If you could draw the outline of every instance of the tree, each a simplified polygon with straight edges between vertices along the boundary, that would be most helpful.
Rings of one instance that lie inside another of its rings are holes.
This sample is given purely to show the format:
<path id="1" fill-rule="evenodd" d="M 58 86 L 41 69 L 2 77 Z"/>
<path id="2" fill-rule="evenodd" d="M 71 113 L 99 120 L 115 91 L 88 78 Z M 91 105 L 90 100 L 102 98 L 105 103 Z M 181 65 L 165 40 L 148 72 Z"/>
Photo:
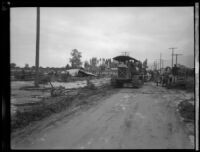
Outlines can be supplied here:
<path id="1" fill-rule="evenodd" d="M 139 72 L 142 72 L 142 62 L 140 60 L 138 63 Z"/>
<path id="2" fill-rule="evenodd" d="M 143 67 L 145 68 L 149 67 L 147 65 L 147 59 L 145 59 L 145 61 L 143 63 Z"/>
<path id="3" fill-rule="evenodd" d="M 89 69 L 90 65 L 88 61 L 85 61 L 84 63 L 84 67 L 85 69 Z"/>
<path id="4" fill-rule="evenodd" d="M 94 58 L 90 59 L 90 67 L 93 72 L 97 72 L 97 58 L 96 57 L 92 57 Z"/>
<path id="5" fill-rule="evenodd" d="M 29 64 L 25 64 L 25 69 L 28 69 L 29 68 Z"/>
<path id="6" fill-rule="evenodd" d="M 111 59 L 109 57 L 108 62 L 108 66 L 110 69 L 111 65 Z"/>
<path id="7" fill-rule="evenodd" d="M 106 67 L 106 65 L 104 64 L 102 64 L 99 66 L 100 68 L 101 73 L 103 71 L 105 71 Z"/>
<path id="8" fill-rule="evenodd" d="M 118 63 L 116 63 L 118 62 L 114 60 L 112 61 L 111 62 L 111 66 L 110 64 L 111 68 L 117 68 Z"/>
<path id="9" fill-rule="evenodd" d="M 16 66 L 16 64 L 15 63 L 11 63 L 10 66 L 11 68 L 15 68 Z"/>
<path id="10" fill-rule="evenodd" d="M 81 60 L 82 54 L 81 56 L 81 51 L 80 53 L 77 49 L 73 49 L 71 53 L 72 58 L 70 58 L 71 66 L 73 68 L 80 68 L 82 64 Z"/>
<path id="11" fill-rule="evenodd" d="M 94 57 L 91 59 L 91 63 L 90 63 L 92 67 L 96 67 L 98 62 L 97 63 L 97 59 L 98 58 Z"/>
<path id="12" fill-rule="evenodd" d="M 70 65 L 68 63 L 65 68 L 66 68 L 66 70 L 70 69 Z"/>
<path id="13" fill-rule="evenodd" d="M 147 60 L 146 58 L 142 65 L 143 69 L 143 71 L 146 75 L 146 71 L 148 67 L 147 64 Z"/>

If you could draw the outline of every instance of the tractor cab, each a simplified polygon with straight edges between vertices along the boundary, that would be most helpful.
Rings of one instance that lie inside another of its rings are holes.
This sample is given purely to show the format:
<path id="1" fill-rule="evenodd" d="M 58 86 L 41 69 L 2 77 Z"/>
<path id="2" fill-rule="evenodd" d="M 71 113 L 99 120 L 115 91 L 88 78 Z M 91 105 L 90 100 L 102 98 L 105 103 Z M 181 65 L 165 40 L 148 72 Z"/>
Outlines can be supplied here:
<path id="1" fill-rule="evenodd" d="M 121 87 L 125 84 L 129 86 L 132 85 L 136 84 L 138 83 L 140 78 L 139 73 L 140 73 L 139 69 L 140 61 L 133 58 L 129 56 L 122 55 L 112 58 L 117 61 L 118 61 L 118 69 L 117 76 L 112 78 L 111 80 L 111 84 L 114 86 L 118 86 Z M 137 84 L 136 86 L 138 86 Z"/>

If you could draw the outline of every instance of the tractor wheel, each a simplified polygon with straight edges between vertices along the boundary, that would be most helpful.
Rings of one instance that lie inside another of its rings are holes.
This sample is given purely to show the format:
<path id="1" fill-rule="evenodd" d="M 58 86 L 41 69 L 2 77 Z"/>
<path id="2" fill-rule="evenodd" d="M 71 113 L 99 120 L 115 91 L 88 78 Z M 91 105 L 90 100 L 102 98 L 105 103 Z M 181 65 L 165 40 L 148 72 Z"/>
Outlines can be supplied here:
<path id="1" fill-rule="evenodd" d="M 115 88 L 119 87 L 118 86 L 118 84 L 115 79 L 111 79 L 111 86 Z"/>
<path id="2" fill-rule="evenodd" d="M 123 87 L 123 83 L 117 82 L 117 88 L 122 88 Z"/>

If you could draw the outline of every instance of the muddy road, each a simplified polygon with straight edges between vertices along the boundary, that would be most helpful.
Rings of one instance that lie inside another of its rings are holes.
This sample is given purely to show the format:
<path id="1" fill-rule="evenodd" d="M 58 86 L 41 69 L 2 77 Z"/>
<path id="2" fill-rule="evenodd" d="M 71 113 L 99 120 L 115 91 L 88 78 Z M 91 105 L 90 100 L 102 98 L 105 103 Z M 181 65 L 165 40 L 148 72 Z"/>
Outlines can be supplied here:
<path id="1" fill-rule="evenodd" d="M 116 89 L 116 93 L 111 95 L 105 99 L 100 99 L 97 105 L 95 105 L 86 110 L 80 111 L 69 119 L 70 118 L 65 118 L 52 125 L 52 126 L 39 131 L 36 131 L 28 136 L 24 139 L 19 139 L 13 140 L 11 147 L 15 149 L 21 148 L 30 149 L 192 149 L 194 148 L 185 130 L 184 126 L 177 115 L 176 108 L 176 101 L 180 98 L 185 97 L 184 93 L 180 91 L 168 90 L 152 83 L 148 83 L 139 89 L 126 88 L 120 89 Z M 19 142 L 13 142 L 17 140 Z"/>

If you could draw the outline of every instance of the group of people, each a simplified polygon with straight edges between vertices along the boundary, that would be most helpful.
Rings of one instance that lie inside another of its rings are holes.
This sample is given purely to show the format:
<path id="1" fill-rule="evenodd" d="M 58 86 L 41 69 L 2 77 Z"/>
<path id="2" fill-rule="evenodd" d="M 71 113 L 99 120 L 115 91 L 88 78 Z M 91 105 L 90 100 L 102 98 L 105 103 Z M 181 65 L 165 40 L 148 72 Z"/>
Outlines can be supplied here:
<path id="1" fill-rule="evenodd" d="M 171 84 L 177 79 L 178 73 L 178 68 L 175 64 L 174 67 L 171 69 L 170 67 L 166 67 L 163 73 L 159 72 L 160 71 L 155 71 L 155 80 L 157 87 L 159 84 L 159 82 L 162 86 L 166 86 Z"/>

